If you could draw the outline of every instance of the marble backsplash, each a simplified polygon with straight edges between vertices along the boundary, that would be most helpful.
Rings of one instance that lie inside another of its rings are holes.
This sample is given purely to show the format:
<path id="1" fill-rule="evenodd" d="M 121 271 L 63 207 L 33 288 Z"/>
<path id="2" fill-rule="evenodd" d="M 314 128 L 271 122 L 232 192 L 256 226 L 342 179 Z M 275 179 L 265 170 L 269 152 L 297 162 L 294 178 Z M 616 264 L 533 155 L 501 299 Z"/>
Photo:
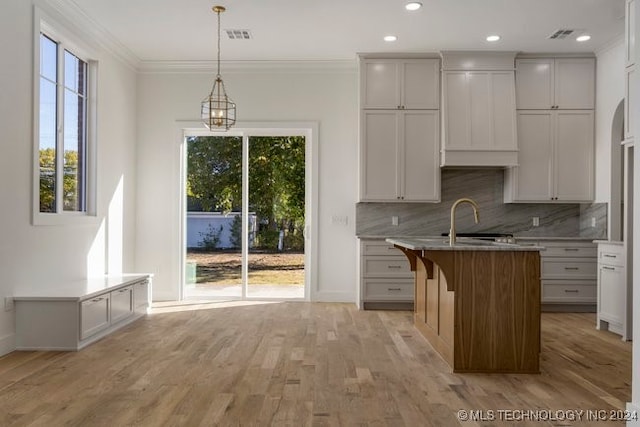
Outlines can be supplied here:
<path id="1" fill-rule="evenodd" d="M 361 237 L 394 236 L 439 235 L 450 230 L 450 209 L 455 200 L 465 196 L 475 200 L 480 206 L 480 224 L 474 224 L 472 208 L 468 205 L 459 206 L 456 215 L 456 224 L 457 232 L 486 232 L 509 233 L 519 236 L 544 237 L 585 237 L 597 239 L 607 238 L 607 203 L 582 204 L 503 204 L 503 188 L 504 174 L 502 169 L 484 168 L 486 169 L 443 169 L 441 177 L 441 203 L 357 203 L 356 208 L 356 234 Z M 539 217 L 539 226 L 533 228 L 532 217 Z M 398 216 L 398 226 L 392 225 L 392 216 Z M 595 217 L 595 228 L 591 225 Z"/>

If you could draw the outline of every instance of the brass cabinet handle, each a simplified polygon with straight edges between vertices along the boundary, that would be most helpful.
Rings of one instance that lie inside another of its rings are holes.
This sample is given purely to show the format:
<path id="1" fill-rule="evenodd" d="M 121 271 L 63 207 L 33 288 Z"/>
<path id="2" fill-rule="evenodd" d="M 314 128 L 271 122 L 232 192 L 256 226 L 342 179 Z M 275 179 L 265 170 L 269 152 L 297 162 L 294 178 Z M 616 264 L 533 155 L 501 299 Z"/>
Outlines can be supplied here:
<path id="1" fill-rule="evenodd" d="M 566 293 L 577 293 L 580 291 L 572 289 L 571 290 L 567 289 L 566 289 L 563 291 Z"/>
<path id="2" fill-rule="evenodd" d="M 564 248 L 565 251 L 579 251 L 579 248 Z"/>
<path id="3" fill-rule="evenodd" d="M 615 271 L 615 268 L 613 267 L 606 266 L 602 266 L 602 269 L 613 271 Z"/>
<path id="4" fill-rule="evenodd" d="M 400 291 L 403 289 L 399 288 L 388 288 L 388 291 Z"/>
<path id="5" fill-rule="evenodd" d="M 401 269 L 402 267 L 403 266 L 395 265 L 389 265 L 388 268 L 391 269 Z"/>
<path id="6" fill-rule="evenodd" d="M 575 271 L 579 270 L 579 267 L 565 267 L 564 269 L 568 271 Z"/>
<path id="7" fill-rule="evenodd" d="M 617 258 L 617 255 L 605 254 L 602 256 L 609 258 Z"/>

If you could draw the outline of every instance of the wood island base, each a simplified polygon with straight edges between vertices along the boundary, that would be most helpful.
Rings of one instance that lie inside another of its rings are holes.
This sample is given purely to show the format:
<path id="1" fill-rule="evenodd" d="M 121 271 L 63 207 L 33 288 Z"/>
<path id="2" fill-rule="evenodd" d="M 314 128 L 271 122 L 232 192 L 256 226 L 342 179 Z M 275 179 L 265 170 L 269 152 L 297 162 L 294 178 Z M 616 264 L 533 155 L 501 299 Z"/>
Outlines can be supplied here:
<path id="1" fill-rule="evenodd" d="M 415 296 L 414 325 L 456 373 L 468 372 L 487 373 L 539 373 L 540 335 L 540 260 L 538 251 L 440 250 L 414 250 L 396 245 L 408 258 L 415 273 Z"/>

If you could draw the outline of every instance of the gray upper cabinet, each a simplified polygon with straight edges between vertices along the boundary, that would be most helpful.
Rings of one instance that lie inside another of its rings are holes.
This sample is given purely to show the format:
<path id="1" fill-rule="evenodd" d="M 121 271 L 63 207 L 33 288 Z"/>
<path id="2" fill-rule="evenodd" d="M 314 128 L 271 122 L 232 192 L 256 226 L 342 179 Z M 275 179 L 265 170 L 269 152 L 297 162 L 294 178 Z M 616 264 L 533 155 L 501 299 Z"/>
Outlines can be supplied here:
<path id="1" fill-rule="evenodd" d="M 575 109 L 594 109 L 595 103 L 595 58 L 524 58 L 516 60 L 516 100 L 517 109 Z"/>
<path id="2" fill-rule="evenodd" d="M 361 108 L 366 109 L 439 109 L 439 84 L 440 60 L 427 58 L 425 59 L 364 59 L 361 63 Z"/>

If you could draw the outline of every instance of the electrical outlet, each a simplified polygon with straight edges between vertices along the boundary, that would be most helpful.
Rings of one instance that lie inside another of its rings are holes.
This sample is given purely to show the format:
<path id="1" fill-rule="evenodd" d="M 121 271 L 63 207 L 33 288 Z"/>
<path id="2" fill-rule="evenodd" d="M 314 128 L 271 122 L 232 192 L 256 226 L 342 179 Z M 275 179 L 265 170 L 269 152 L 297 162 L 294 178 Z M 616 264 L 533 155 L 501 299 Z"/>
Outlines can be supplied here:
<path id="1" fill-rule="evenodd" d="M 591 219 L 591 227 L 596 227 L 596 219 L 597 218 L 593 217 Z"/>
<path id="2" fill-rule="evenodd" d="M 397 216 L 392 216 L 391 221 L 391 225 L 396 226 L 400 225 L 399 224 L 399 217 Z"/>
<path id="3" fill-rule="evenodd" d="M 13 310 L 14 308 L 14 301 L 13 297 L 9 296 L 6 296 L 4 302 L 4 310 L 8 312 Z"/>
<path id="4" fill-rule="evenodd" d="M 348 218 L 347 216 L 337 215 L 333 215 L 331 218 L 331 223 L 334 225 L 346 226 L 348 223 Z"/>
<path id="5" fill-rule="evenodd" d="M 534 227 L 538 227 L 539 225 L 539 217 L 533 217 L 532 220 L 532 224 Z"/>

